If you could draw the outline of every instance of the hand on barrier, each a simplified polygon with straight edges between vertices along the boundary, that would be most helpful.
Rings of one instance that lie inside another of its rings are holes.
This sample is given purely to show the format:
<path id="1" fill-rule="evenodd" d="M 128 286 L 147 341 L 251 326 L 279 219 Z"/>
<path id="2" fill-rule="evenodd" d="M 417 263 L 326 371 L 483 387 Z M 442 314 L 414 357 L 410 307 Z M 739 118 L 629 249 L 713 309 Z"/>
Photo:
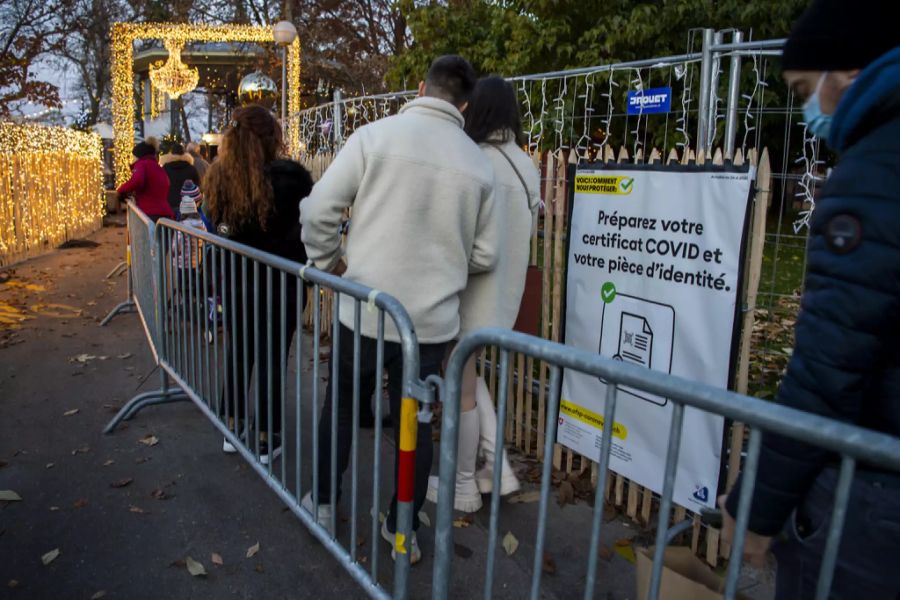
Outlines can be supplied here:
<path id="1" fill-rule="evenodd" d="M 754 567 L 759 568 L 764 567 L 772 538 L 754 533 L 748 529 L 746 533 L 743 551 L 743 560 Z M 727 495 L 723 495 L 718 498 L 717 504 L 720 510 L 721 518 L 721 540 L 730 547 L 734 538 L 736 522 L 734 518 L 728 511 L 725 506 Z"/>
<path id="2" fill-rule="evenodd" d="M 717 529 L 722 529 L 723 519 L 723 511 L 717 509 L 703 508 L 700 513 L 701 522 L 706 526 Z"/>
<path id="3" fill-rule="evenodd" d="M 334 267 L 331 271 L 331 274 L 338 276 L 338 277 L 343 276 L 347 269 L 347 265 L 345 259 L 341 258 Z"/>

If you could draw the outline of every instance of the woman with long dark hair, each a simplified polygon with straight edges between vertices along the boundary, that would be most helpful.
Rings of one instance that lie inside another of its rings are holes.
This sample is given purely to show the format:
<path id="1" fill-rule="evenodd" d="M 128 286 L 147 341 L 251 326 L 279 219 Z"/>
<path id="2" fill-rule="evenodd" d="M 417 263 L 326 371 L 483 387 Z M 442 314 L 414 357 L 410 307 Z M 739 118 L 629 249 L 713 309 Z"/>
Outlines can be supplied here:
<path id="1" fill-rule="evenodd" d="M 499 232 L 499 262 L 492 272 L 470 275 L 466 289 L 460 296 L 460 335 L 482 327 L 512 328 L 515 323 L 525 285 L 531 234 L 535 225 L 540 204 L 539 175 L 531 159 L 521 148 L 521 121 L 515 89 L 501 77 L 493 76 L 479 80 L 465 112 L 465 132 L 477 143 L 494 168 L 496 209 L 499 221 L 506 225 Z M 497 417 L 487 384 L 476 372 L 474 356 L 467 364 L 464 373 L 460 412 L 455 509 L 473 513 L 482 507 L 481 494 L 492 492 L 496 456 L 502 448 L 502 440 L 496 440 Z M 501 461 L 501 494 L 506 495 L 519 489 L 519 483 L 505 456 Z M 437 502 L 437 478 L 431 477 L 428 498 Z M 485 457 L 485 467 L 476 473 L 478 451 Z"/>
<path id="2" fill-rule="evenodd" d="M 257 104 L 235 110 L 231 123 L 225 131 L 217 160 L 210 167 L 202 183 L 205 200 L 204 210 L 219 234 L 232 240 L 304 264 L 306 253 L 300 239 L 299 202 L 311 192 L 313 182 L 310 173 L 297 162 L 286 159 L 281 127 L 269 111 Z M 280 454 L 281 402 L 284 392 L 281 385 L 280 335 L 284 329 L 288 347 L 296 329 L 297 295 L 296 278 L 287 276 L 285 319 L 281 320 L 281 278 L 279 272 L 260 266 L 258 282 L 253 264 L 248 263 L 245 273 L 239 259 L 232 272 L 231 260 L 226 263 L 226 276 L 222 291 L 223 319 L 230 334 L 225 359 L 224 403 L 228 405 L 229 427 L 239 438 L 250 432 L 248 417 L 248 377 L 256 365 L 256 422 L 261 430 L 255 445 L 248 440 L 251 449 L 258 450 L 260 461 L 267 464 Z M 234 453 L 235 448 L 226 440 L 222 449 Z M 268 337 L 270 319 L 273 340 Z M 267 293 L 270 276 L 272 295 Z M 269 439 L 269 421 L 274 435 Z M 249 339 L 243 340 L 245 328 Z"/>

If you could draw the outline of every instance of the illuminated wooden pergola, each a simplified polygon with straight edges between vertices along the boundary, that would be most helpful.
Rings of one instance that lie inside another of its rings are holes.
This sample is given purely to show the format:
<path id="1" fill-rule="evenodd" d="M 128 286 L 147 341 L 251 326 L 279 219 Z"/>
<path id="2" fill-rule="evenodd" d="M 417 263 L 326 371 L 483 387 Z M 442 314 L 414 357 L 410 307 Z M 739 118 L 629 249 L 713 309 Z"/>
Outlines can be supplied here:
<path id="1" fill-rule="evenodd" d="M 275 41 L 271 27 L 263 27 L 244 25 L 217 25 L 170 23 L 116 23 L 111 28 L 112 86 L 112 102 L 116 185 L 127 180 L 130 175 L 131 149 L 134 142 L 134 73 L 133 69 L 134 41 L 143 39 L 172 40 L 185 44 L 191 42 L 245 42 L 258 43 Z M 295 156 L 299 153 L 299 126 L 297 114 L 300 108 L 300 45 L 298 37 L 287 48 L 287 70 L 288 120 L 285 137 L 290 153 Z"/>

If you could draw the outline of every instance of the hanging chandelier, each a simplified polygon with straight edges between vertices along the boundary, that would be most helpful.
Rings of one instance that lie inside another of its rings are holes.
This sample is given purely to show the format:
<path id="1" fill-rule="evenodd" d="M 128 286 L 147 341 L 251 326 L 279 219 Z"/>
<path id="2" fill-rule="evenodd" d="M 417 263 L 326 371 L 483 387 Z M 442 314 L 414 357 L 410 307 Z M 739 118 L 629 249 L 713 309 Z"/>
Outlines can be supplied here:
<path id="1" fill-rule="evenodd" d="M 181 60 L 182 43 L 171 39 L 165 39 L 164 44 L 169 54 L 167 61 L 160 67 L 151 67 L 149 74 L 152 85 L 158 90 L 167 94 L 174 99 L 196 88 L 199 78 L 198 68 L 187 67 Z"/>

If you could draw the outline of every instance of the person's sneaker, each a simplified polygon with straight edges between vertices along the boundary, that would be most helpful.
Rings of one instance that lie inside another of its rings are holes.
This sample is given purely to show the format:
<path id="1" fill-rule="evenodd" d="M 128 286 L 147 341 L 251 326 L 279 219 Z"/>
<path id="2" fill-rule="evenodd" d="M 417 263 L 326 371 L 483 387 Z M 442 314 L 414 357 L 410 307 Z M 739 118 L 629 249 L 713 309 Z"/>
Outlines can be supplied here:
<path id="1" fill-rule="evenodd" d="M 223 444 L 222 449 L 224 453 L 232 454 L 237 453 L 237 449 L 227 438 L 223 438 Z M 240 438 L 242 440 L 246 440 L 246 432 L 242 431 Z"/>
<path id="2" fill-rule="evenodd" d="M 494 475 L 493 470 L 486 466 L 475 473 L 475 478 L 480 494 L 491 494 L 493 490 L 493 479 Z M 501 476 L 501 496 L 506 496 L 519 491 L 521 486 L 519 481 L 514 472 L 504 470 Z"/>
<path id="3" fill-rule="evenodd" d="M 281 441 L 280 436 L 274 435 L 273 438 L 273 442 L 270 450 L 270 443 L 266 440 L 260 440 L 259 445 L 260 460 L 263 465 L 267 465 L 277 459 L 282 453 Z"/>
<path id="4" fill-rule="evenodd" d="M 318 506 L 318 512 L 314 511 L 314 504 L 311 492 L 308 492 L 303 498 L 301 502 L 301 507 L 311 514 L 315 516 L 318 524 L 323 527 L 334 537 L 335 532 L 332 529 L 332 520 L 333 508 L 331 504 L 325 504 L 320 502 Z"/>
<path id="5" fill-rule="evenodd" d="M 418 563 L 422 559 L 422 554 L 418 544 L 416 532 L 413 531 L 410 536 L 409 546 L 409 556 L 411 565 Z M 396 561 L 396 550 L 394 550 L 395 534 L 389 531 L 387 525 L 387 520 L 386 518 L 381 527 L 381 534 L 384 540 L 391 544 L 392 549 L 391 554 L 392 559 Z"/>

